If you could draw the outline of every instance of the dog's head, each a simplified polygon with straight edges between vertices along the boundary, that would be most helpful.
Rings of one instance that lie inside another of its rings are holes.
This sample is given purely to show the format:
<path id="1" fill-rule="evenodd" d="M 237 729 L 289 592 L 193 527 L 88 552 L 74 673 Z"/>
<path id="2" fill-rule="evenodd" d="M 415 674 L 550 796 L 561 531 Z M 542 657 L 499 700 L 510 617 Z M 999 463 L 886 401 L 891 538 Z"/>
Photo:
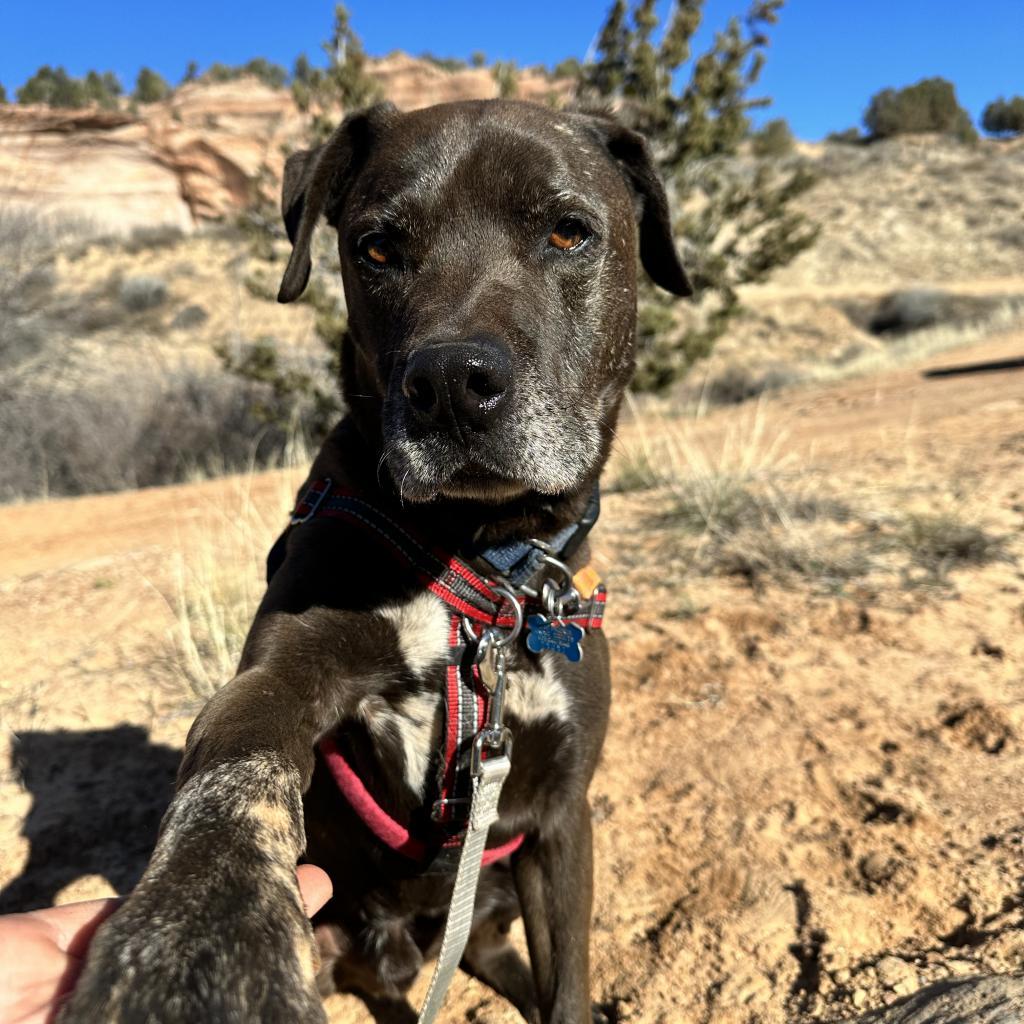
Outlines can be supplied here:
<path id="1" fill-rule="evenodd" d="M 281 285 L 280 302 L 296 300 L 308 282 L 312 233 L 321 215 L 336 228 L 349 318 L 344 387 L 352 408 L 381 438 L 385 463 L 403 497 L 416 501 L 442 496 L 500 502 L 531 492 L 566 495 L 592 481 L 606 458 L 618 407 L 634 365 L 637 241 L 642 265 L 657 284 L 681 296 L 690 286 L 673 246 L 667 200 L 643 138 L 602 115 L 562 113 L 522 102 L 459 102 L 403 114 L 386 104 L 347 118 L 322 147 L 290 156 L 284 174 L 283 211 L 293 251 Z"/>

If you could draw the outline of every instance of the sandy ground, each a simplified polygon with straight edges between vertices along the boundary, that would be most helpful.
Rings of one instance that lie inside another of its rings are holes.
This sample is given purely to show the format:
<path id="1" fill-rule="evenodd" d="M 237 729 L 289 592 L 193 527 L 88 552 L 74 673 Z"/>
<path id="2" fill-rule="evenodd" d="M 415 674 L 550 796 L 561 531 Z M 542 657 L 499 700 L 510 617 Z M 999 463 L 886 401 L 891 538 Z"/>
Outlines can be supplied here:
<path id="1" fill-rule="evenodd" d="M 846 1020 L 943 977 L 1018 969 L 1024 955 L 1021 855 L 1024 833 L 1018 786 L 1024 766 L 1024 576 L 1015 560 L 1024 519 L 1024 372 L 924 381 L 916 368 L 790 394 L 687 424 L 682 442 L 714 460 L 732 446 L 770 449 L 770 458 L 826 479 L 830 490 L 866 503 L 895 490 L 920 504 L 952 489 L 1007 539 L 1007 558 L 952 574 L 947 588 L 882 585 L 874 577 L 830 592 L 811 585 L 760 584 L 688 570 L 675 526 L 658 512 L 666 497 L 659 491 L 609 495 L 599 531 L 598 560 L 612 591 L 608 629 L 615 657 L 615 700 L 606 752 L 592 790 L 595 824 L 594 997 L 607 1022 L 755 1024 Z M 286 509 L 287 482 L 271 473 L 244 484 L 236 480 L 0 509 L 0 744 L 0 908 L 14 910 L 126 890 L 141 873 L 197 698 L 183 680 L 172 641 L 176 568 L 195 538 L 239 501 L 240 487 L 273 525 Z M 453 988 L 448 1019 L 499 1024 L 517 1019 L 501 1001 L 464 978 Z M 1024 336 L 1017 333 L 932 360 L 947 363 L 1024 354 Z M 334 998 L 330 1013 L 337 1024 L 368 1019 L 355 999 Z M 635 443 L 640 429 L 624 425 L 623 444 Z"/>

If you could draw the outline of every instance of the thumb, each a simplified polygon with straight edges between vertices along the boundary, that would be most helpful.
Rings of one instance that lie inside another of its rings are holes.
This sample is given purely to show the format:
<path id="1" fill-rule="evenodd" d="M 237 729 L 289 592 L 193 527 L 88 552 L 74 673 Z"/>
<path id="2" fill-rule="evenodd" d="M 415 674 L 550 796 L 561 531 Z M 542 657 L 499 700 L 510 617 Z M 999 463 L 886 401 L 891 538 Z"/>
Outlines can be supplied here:
<path id="1" fill-rule="evenodd" d="M 312 864 L 303 864 L 298 866 L 297 871 L 298 882 L 301 896 L 308 916 L 312 917 L 332 896 L 333 888 L 330 878 L 324 870 Z"/>

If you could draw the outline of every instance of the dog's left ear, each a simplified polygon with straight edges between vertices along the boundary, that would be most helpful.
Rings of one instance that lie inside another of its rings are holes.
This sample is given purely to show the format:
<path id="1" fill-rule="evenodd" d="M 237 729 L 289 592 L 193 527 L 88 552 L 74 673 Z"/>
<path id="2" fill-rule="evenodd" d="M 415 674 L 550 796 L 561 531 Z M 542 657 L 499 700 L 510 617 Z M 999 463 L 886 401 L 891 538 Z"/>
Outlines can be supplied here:
<path id="1" fill-rule="evenodd" d="M 277 298 L 283 304 L 300 297 L 308 282 L 311 270 L 311 244 L 315 228 L 322 214 L 333 223 L 350 181 L 365 158 L 375 132 L 397 111 L 393 104 L 381 103 L 365 111 L 351 115 L 340 124 L 324 144 L 314 149 L 294 153 L 286 159 L 282 185 L 282 215 L 293 250 L 283 277 Z"/>
<path id="2" fill-rule="evenodd" d="M 693 289 L 679 258 L 672 236 L 671 216 L 664 187 L 655 169 L 649 145 L 644 136 L 623 126 L 610 114 L 589 114 L 581 114 L 592 133 L 596 135 L 624 174 L 638 202 L 640 257 L 642 265 L 655 284 L 676 295 L 691 296 Z"/>

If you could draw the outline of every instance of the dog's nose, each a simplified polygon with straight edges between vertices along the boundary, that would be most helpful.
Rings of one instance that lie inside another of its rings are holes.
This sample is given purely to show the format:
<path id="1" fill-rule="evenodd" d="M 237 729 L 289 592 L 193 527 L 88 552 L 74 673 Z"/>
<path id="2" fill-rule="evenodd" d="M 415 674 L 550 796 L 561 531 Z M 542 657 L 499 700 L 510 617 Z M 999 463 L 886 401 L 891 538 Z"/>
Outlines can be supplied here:
<path id="1" fill-rule="evenodd" d="M 423 423 L 476 432 L 487 430 L 497 421 L 511 394 L 513 373 L 511 354 L 506 344 L 495 338 L 479 336 L 462 341 L 448 341 L 429 344 L 416 350 L 408 360 L 403 380 L 403 391 L 414 413 Z"/>

